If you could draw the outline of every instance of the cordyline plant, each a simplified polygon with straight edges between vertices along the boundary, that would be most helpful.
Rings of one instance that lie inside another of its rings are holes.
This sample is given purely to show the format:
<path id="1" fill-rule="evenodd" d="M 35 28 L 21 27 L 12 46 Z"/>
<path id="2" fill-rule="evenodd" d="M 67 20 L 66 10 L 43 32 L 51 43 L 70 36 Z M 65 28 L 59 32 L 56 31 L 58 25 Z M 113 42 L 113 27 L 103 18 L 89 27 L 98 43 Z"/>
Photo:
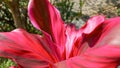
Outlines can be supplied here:
<path id="1" fill-rule="evenodd" d="M 55 7 L 50 4 L 48 0 L 30 0 L 28 8 L 28 13 L 31 21 L 34 26 L 38 29 L 42 31 L 43 35 L 30 34 L 23 29 L 21 28 L 16 29 L 10 32 L 1 32 L 0 35 L 0 56 L 2 57 L 6 57 L 12 59 L 19 66 L 14 67 L 14 66 L 10 68 L 58 68 L 115 68 L 119 65 L 120 55 L 120 17 L 113 18 L 109 19 L 105 19 L 105 17 L 100 15 L 101 16 L 97 16 L 90 18 L 87 22 L 85 26 L 84 26 L 80 29 L 76 29 L 74 25 L 66 24 L 62 21 L 59 12 Z"/>

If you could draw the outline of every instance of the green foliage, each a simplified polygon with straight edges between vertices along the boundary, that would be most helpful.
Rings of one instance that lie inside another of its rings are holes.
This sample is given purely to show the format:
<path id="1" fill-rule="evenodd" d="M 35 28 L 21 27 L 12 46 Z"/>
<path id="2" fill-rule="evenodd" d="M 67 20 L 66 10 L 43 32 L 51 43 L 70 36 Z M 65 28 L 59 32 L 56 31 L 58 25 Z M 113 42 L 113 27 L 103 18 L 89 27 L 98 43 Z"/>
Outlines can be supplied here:
<path id="1" fill-rule="evenodd" d="M 82 13 L 82 9 L 84 4 L 86 0 L 79 0 L 79 16 L 80 16 L 84 15 Z"/>
<path id="2" fill-rule="evenodd" d="M 15 63 L 8 59 L 0 57 L 0 68 L 9 68 L 10 66 L 14 66 L 15 64 Z"/>
<path id="3" fill-rule="evenodd" d="M 38 34 L 43 34 L 41 32 L 34 27 L 33 26 L 29 20 L 29 18 L 26 25 L 26 30 L 31 33 Z"/>
<path id="4" fill-rule="evenodd" d="M 15 27 L 13 24 L 13 20 L 12 15 L 9 10 L 9 9 L 4 2 L 0 2 L 0 10 L 1 8 L 0 13 L 0 31 L 9 31 L 14 29 Z"/>
<path id="5" fill-rule="evenodd" d="M 0 32 L 5 32 L 10 31 L 16 28 L 16 26 L 15 26 L 13 18 L 10 10 L 8 6 L 6 6 L 8 5 L 3 2 L 0 2 L 0 10 L 1 8 L 0 13 Z M 21 15 L 22 18 L 25 18 L 25 21 L 22 22 L 26 22 L 24 24 L 27 31 L 31 33 L 41 34 L 41 32 L 40 31 L 35 29 L 30 22 L 27 14 L 27 10 L 28 0 L 20 0 L 19 3 L 19 8 Z"/>
<path id="6" fill-rule="evenodd" d="M 117 11 L 118 16 L 120 16 L 120 7 Z"/>
<path id="7" fill-rule="evenodd" d="M 59 1 L 55 1 L 54 4 L 58 9 L 60 11 L 61 15 L 62 18 L 65 22 L 70 23 L 79 16 L 79 12 L 77 12 L 73 11 L 73 8 L 75 3 L 70 0 L 63 0 Z"/>

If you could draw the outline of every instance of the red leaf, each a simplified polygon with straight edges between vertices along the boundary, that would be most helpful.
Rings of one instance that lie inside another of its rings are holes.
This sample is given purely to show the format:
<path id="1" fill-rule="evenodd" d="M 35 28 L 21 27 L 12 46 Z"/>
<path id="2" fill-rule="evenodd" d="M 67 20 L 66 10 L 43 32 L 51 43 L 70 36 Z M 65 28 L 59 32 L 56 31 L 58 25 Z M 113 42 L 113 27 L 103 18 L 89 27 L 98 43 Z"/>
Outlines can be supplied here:
<path id="1" fill-rule="evenodd" d="M 54 45 L 50 39 L 48 42 L 48 40 L 41 36 L 30 34 L 25 31 L 26 30 L 21 29 L 17 29 L 11 32 L 8 32 L 0 33 L 0 56 L 10 58 L 14 60 L 12 61 L 14 61 L 22 68 L 44 68 L 49 66 L 50 65 L 51 65 L 59 60 L 59 56 L 57 55 L 59 52 L 57 54 L 56 48 L 54 48 Z"/>
<path id="2" fill-rule="evenodd" d="M 55 42 L 57 47 L 60 48 L 61 54 L 62 54 L 64 50 L 64 46 L 66 41 L 64 40 L 66 39 L 65 36 L 65 32 L 64 23 L 61 18 L 58 10 L 47 1 L 49 0 L 30 0 L 28 8 L 28 13 L 31 21 L 34 26 L 38 29 L 43 30 L 41 31 L 45 34 L 43 35 L 49 34 L 54 42 Z"/>

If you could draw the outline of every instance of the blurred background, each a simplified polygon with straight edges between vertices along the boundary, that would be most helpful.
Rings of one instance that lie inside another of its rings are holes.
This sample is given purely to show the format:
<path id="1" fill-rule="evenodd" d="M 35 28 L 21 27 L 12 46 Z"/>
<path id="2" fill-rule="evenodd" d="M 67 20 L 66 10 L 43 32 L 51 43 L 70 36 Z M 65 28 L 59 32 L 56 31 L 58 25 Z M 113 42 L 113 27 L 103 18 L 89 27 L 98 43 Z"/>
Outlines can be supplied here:
<path id="1" fill-rule="evenodd" d="M 64 23 L 74 23 L 78 29 L 79 28 L 92 16 L 99 15 L 99 14 L 104 15 L 108 18 L 119 16 L 120 16 L 120 0 L 50 0 L 51 3 L 58 8 L 59 12 L 60 11 L 62 19 L 66 22 Z M 10 31 L 14 29 L 19 28 L 19 27 L 22 28 L 26 29 L 28 32 L 33 33 L 41 34 L 41 32 L 37 30 L 32 26 L 30 22 L 27 14 L 27 10 L 28 2 L 30 0 L 0 0 L 0 32 L 5 32 Z M 0 68 L 7 68 L 12 65 L 16 65 L 11 60 L 0 57 Z"/>

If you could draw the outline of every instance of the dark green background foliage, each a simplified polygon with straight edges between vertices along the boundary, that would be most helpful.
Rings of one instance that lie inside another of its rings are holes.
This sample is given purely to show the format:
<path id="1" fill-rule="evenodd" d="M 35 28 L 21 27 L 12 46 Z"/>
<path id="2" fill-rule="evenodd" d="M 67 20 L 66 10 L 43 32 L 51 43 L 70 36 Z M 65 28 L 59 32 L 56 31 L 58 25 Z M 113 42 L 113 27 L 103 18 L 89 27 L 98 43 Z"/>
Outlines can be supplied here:
<path id="1" fill-rule="evenodd" d="M 14 29 L 15 28 L 14 23 L 12 16 L 12 15 L 9 10 L 9 9 L 4 2 L 1 2 L 0 7 L 0 31 L 9 31 Z"/>
<path id="2" fill-rule="evenodd" d="M 4 32 L 13 30 L 13 29 L 17 28 L 14 23 L 14 21 L 10 10 L 9 7 L 5 2 L 1 1 L 0 4 L 0 10 L 1 8 L 0 13 L 0 31 L 3 32 L 4 30 Z M 19 3 L 19 8 L 20 12 L 21 16 L 20 14 L 21 18 L 25 18 L 25 23 L 24 24 L 27 31 L 33 33 L 41 33 L 39 31 L 34 28 L 30 22 L 28 17 L 27 14 L 27 9 L 28 1 L 26 0 L 20 0 Z M 21 12 L 21 10 L 22 10 L 22 11 Z"/>
<path id="3" fill-rule="evenodd" d="M 69 0 L 61 0 L 61 2 L 57 1 L 54 2 L 54 4 L 59 10 L 61 14 L 62 18 L 64 21 L 69 23 L 73 21 L 75 17 L 76 19 L 77 15 L 77 12 L 74 12 L 73 10 L 74 2 L 72 2 Z"/>

